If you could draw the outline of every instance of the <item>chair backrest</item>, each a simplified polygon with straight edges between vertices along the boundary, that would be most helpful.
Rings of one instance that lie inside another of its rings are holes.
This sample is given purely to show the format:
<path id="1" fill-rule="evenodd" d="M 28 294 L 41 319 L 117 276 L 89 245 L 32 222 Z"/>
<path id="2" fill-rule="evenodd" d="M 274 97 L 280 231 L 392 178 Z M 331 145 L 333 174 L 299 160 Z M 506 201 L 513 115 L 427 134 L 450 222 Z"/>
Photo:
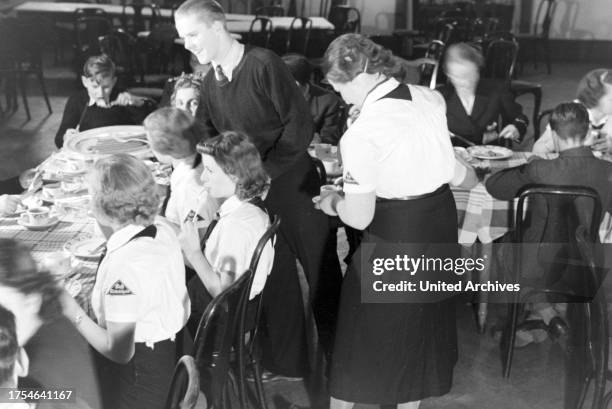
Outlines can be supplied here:
<path id="1" fill-rule="evenodd" d="M 111 33 L 99 38 L 100 49 L 102 53 L 107 54 L 115 64 L 117 77 L 124 80 L 123 86 L 131 86 L 134 81 L 136 62 L 136 39 L 128 33 L 121 29 L 116 29 Z"/>
<path id="2" fill-rule="evenodd" d="M 483 72 L 483 77 L 500 79 L 509 82 L 513 75 L 519 49 L 519 45 L 517 41 L 511 41 L 500 39 L 496 39 L 489 42 L 485 52 L 485 66 Z"/>
<path id="3" fill-rule="evenodd" d="M 335 34 L 339 35 L 347 33 L 360 33 L 361 29 L 361 15 L 358 9 L 344 5 L 337 5 L 330 8 L 328 19 L 335 27 Z"/>
<path id="4" fill-rule="evenodd" d="M 270 6 L 266 6 L 260 7 L 256 9 L 255 14 L 256 16 L 277 17 L 282 17 L 286 15 L 284 7 L 278 5 L 272 5 Z"/>
<path id="5" fill-rule="evenodd" d="M 309 43 L 312 26 L 312 20 L 304 17 L 295 17 L 292 21 L 287 34 L 286 44 L 284 53 L 298 53 L 306 56 Z"/>
<path id="6" fill-rule="evenodd" d="M 153 27 L 146 39 L 137 43 L 137 47 L 146 55 L 146 62 L 143 73 L 150 74 L 168 74 L 174 72 L 174 40 L 178 35 L 174 24 L 166 23 L 162 23 Z"/>
<path id="7" fill-rule="evenodd" d="M 158 24 L 162 21 L 161 11 L 158 5 L 154 3 L 148 4 L 130 3 L 132 4 L 124 4 L 122 8 L 121 21 L 124 30 L 134 35 L 139 32 L 153 29 Z M 143 14 L 143 10 L 149 10 L 148 17 Z M 127 14 L 130 7 L 133 11 L 131 15 Z"/>
<path id="8" fill-rule="evenodd" d="M 214 408 L 221 408 L 229 378 L 230 364 L 230 353 L 239 327 L 242 305 L 248 300 L 249 286 L 252 281 L 254 272 L 249 269 L 237 279 L 233 284 L 212 300 L 201 317 L 195 337 L 194 344 L 194 358 L 202 380 L 201 384 L 205 386 L 205 394 Z"/>
<path id="9" fill-rule="evenodd" d="M 194 358 L 188 354 L 179 359 L 174 371 L 164 409 L 192 409 L 196 406 L 200 392 L 200 387 L 199 372 Z M 206 405 L 201 405 L 201 407 L 206 407 Z"/>
<path id="10" fill-rule="evenodd" d="M 430 62 L 424 62 L 419 67 L 419 85 L 427 86 L 431 89 L 435 89 L 437 84 L 437 79 L 440 65 L 443 54 L 444 54 L 445 46 L 444 42 L 437 40 L 432 40 L 429 44 L 424 56 L 432 61 Z"/>
<path id="11" fill-rule="evenodd" d="M 546 277 L 546 282 L 555 282 L 566 272 L 572 272 L 581 265 L 581 256 L 576 243 L 576 232 L 580 225 L 586 229 L 586 237 L 591 244 L 599 241 L 599 228 L 602 210 L 600 197 L 594 189 L 587 187 L 579 186 L 531 185 L 524 188 L 519 197 L 516 214 L 515 243 L 527 243 L 517 248 L 516 261 L 532 263 L 530 269 L 537 265 L 540 274 Z M 583 285 L 584 281 L 573 282 L 577 289 Z M 525 236 L 526 227 L 532 225 L 529 236 Z M 543 217 L 545 220 L 537 220 L 536 217 Z M 523 269 L 519 267 L 518 272 Z"/>
<path id="12" fill-rule="evenodd" d="M 81 59 L 84 59 L 89 56 L 98 54 L 100 53 L 99 44 L 99 38 L 112 32 L 112 23 L 107 17 L 97 16 L 88 16 L 76 18 L 75 26 L 75 35 L 77 52 Z"/>
<path id="13" fill-rule="evenodd" d="M 515 231 L 517 242 L 522 240 L 526 222 L 530 221 L 529 212 L 525 213 L 527 202 L 530 202 L 529 208 L 537 206 L 536 201 L 546 207 L 547 217 L 543 231 L 538 233 L 542 242 L 554 240 L 558 243 L 566 243 L 574 240 L 576 228 L 581 224 L 587 228 L 589 240 L 593 242 L 598 241 L 598 233 L 602 210 L 600 197 L 594 189 L 588 187 L 580 186 L 534 185 L 528 185 L 519 196 L 515 222 L 516 226 Z"/>
<path id="14" fill-rule="evenodd" d="M 538 116 L 537 121 L 535 125 L 535 128 L 534 141 L 537 141 L 541 135 L 544 131 L 544 130 L 549 123 L 550 117 L 551 116 L 554 109 L 549 109 L 542 111 Z M 544 129 L 542 129 L 542 124 L 544 125 Z"/>
<path id="15" fill-rule="evenodd" d="M 247 39 L 247 43 L 257 46 L 265 48 L 269 48 L 270 44 L 271 36 L 273 31 L 273 25 L 272 21 L 268 18 L 264 17 L 257 17 L 251 21 L 251 22 Z"/>
<path id="16" fill-rule="evenodd" d="M 545 38 L 548 38 L 550 33 L 550 29 L 553 20 L 557 5 L 556 0 L 540 0 L 536 14 L 534 22 L 534 26 L 533 33 L 538 36 Z"/>

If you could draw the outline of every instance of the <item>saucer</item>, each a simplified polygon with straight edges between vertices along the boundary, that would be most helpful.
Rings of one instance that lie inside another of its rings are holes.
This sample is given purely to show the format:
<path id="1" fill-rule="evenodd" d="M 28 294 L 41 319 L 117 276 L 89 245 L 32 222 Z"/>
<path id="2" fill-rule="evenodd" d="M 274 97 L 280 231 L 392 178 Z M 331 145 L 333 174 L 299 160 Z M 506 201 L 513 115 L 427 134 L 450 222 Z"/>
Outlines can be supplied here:
<path id="1" fill-rule="evenodd" d="M 22 218 L 18 219 L 17 223 L 22 226 L 30 230 L 37 231 L 39 231 L 46 230 L 54 226 L 60 221 L 58 217 L 57 216 L 53 216 L 49 218 L 49 219 L 46 224 L 33 225 L 22 219 Z"/>

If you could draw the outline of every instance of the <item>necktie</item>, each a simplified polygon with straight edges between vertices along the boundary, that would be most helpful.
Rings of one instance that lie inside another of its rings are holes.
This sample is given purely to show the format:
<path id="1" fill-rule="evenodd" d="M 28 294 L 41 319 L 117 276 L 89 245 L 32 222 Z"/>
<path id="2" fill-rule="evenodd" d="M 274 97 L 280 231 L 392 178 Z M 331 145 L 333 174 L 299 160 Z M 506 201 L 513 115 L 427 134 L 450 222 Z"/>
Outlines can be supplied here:
<path id="1" fill-rule="evenodd" d="M 221 66 L 219 65 L 215 66 L 216 78 L 220 85 L 222 86 L 228 83 L 229 81 L 228 77 L 225 74 Z"/>
<path id="2" fill-rule="evenodd" d="M 216 213 L 216 217 L 212 220 L 200 242 L 200 248 L 203 250 L 205 248 L 206 242 L 214 229 L 218 222 L 220 217 L 219 213 Z"/>

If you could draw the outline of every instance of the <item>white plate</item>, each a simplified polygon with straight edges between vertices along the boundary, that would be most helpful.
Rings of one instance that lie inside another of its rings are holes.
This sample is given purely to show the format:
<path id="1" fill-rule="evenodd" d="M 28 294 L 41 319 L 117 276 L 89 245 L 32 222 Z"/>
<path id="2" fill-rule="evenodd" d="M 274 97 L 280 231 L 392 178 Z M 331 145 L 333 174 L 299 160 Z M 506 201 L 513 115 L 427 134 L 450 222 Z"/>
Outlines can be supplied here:
<path id="1" fill-rule="evenodd" d="M 34 225 L 30 224 L 26 221 L 21 218 L 18 219 L 17 223 L 22 226 L 30 230 L 37 231 L 47 230 L 48 229 L 54 226 L 59 222 L 59 218 L 55 216 L 52 216 L 46 224 L 42 225 Z"/>
<path id="2" fill-rule="evenodd" d="M 97 158 L 119 153 L 127 153 L 139 157 L 145 157 L 150 155 L 150 149 L 143 126 L 133 125 L 121 125 L 119 126 L 111 126 L 92 129 L 76 134 L 65 141 L 64 148 L 66 152 L 87 158 Z"/>
<path id="3" fill-rule="evenodd" d="M 480 146 L 474 146 L 467 148 L 468 153 L 476 158 L 480 159 L 491 160 L 497 160 L 506 159 L 512 157 L 513 153 L 510 149 L 503 147 L 491 145 L 484 145 Z"/>
<path id="4" fill-rule="evenodd" d="M 66 250 L 70 252 L 74 256 L 79 258 L 90 259 L 95 259 L 99 258 L 102 254 L 103 248 L 98 246 L 104 243 L 104 240 L 100 238 L 91 238 L 66 244 Z M 91 251 L 96 250 L 95 253 Z"/>

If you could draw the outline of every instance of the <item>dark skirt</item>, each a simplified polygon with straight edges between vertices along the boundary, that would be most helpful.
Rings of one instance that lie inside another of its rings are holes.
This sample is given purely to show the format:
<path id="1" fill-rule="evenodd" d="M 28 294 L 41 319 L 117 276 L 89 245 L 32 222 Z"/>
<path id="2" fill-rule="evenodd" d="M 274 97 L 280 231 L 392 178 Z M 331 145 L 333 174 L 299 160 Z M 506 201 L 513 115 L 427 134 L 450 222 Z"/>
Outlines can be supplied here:
<path id="1" fill-rule="evenodd" d="M 333 397 L 344 401 L 377 404 L 394 404 L 414 401 L 447 393 L 451 389 L 453 369 L 457 359 L 457 342 L 455 308 L 453 299 L 430 303 L 394 303 L 378 304 L 361 302 L 361 291 L 360 262 L 363 243 L 457 243 L 457 216 L 455 202 L 449 187 L 445 185 L 430 195 L 419 199 L 407 201 L 382 201 L 377 203 L 374 219 L 365 233 L 362 244 L 353 257 L 343 283 L 339 316 L 332 366 L 330 390 Z"/>
<path id="2" fill-rule="evenodd" d="M 100 381 L 102 385 L 104 409 L 163 409 L 166 400 L 176 361 L 176 346 L 174 341 L 165 340 L 154 344 L 153 350 L 142 343 L 136 343 L 134 357 L 126 364 L 118 364 L 109 360 L 97 353 L 97 362 Z"/>

